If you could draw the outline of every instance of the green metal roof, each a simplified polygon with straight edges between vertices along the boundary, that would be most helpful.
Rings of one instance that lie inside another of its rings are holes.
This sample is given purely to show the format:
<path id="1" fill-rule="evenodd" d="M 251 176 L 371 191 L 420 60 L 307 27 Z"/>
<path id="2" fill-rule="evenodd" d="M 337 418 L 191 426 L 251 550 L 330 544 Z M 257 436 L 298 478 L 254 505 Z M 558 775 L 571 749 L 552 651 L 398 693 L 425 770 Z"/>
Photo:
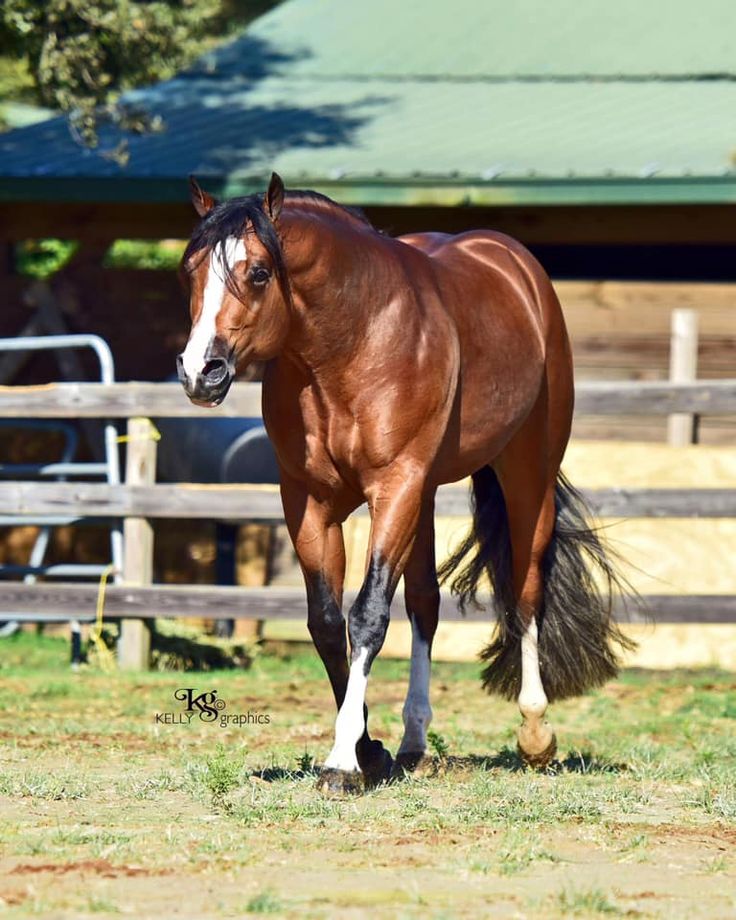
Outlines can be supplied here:
<path id="1" fill-rule="evenodd" d="M 273 72 L 302 77 L 339 78 L 347 76 L 462 79 L 525 76 L 551 78 L 578 76 L 609 76 L 614 77 L 736 75 L 736 12 L 733 0 L 493 0 L 294 0 L 277 7 L 259 20 L 250 33 L 272 50 L 268 68 Z M 237 42 L 228 49 L 221 49 L 203 59 L 203 67 L 212 66 L 220 72 L 241 73 L 249 67 Z M 250 72 L 258 72 L 258 60 L 251 65 Z"/>
<path id="2" fill-rule="evenodd" d="M 292 185 L 315 187 L 353 203 L 460 204 L 678 202 L 736 202 L 736 4 L 731 0 L 702 0 L 698 5 L 677 0 L 590 0 L 583 4 L 569 0 L 456 0 L 451 4 L 422 0 L 290 0 L 257 21 L 244 36 L 204 57 L 188 74 L 127 96 L 163 115 L 167 127 L 164 133 L 129 137 L 131 160 L 126 168 L 75 144 L 62 118 L 0 135 L 0 199 L 177 200 L 185 195 L 182 178 L 194 172 L 222 193 L 243 193 L 259 187 L 274 168 Z M 115 146 L 120 135 L 103 134 L 103 146 Z"/>

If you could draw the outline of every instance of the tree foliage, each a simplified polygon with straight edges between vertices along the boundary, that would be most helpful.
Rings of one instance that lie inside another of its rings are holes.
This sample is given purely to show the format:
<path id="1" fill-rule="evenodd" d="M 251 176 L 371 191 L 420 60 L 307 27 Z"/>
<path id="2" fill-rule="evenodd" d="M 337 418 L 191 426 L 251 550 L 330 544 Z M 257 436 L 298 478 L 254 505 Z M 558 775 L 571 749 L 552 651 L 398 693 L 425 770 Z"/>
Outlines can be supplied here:
<path id="1" fill-rule="evenodd" d="M 127 89 L 169 78 L 205 49 L 214 36 L 221 36 L 274 4 L 265 0 L 130 0 L 2 0 L 0 7 L 0 53 L 26 60 L 41 104 L 69 113 L 72 130 L 83 145 L 97 146 L 99 125 L 110 120 L 129 130 L 148 130 L 160 126 L 155 116 L 119 104 L 119 95 Z M 124 160 L 123 149 L 115 153 Z"/>

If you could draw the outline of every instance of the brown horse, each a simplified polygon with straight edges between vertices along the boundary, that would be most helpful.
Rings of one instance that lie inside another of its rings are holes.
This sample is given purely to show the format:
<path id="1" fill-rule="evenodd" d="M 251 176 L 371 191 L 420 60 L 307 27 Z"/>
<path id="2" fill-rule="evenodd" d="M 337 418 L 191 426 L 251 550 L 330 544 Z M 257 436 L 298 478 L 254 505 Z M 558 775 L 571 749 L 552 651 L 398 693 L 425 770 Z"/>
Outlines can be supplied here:
<path id="1" fill-rule="evenodd" d="M 473 476 L 474 531 L 441 571 L 465 603 L 475 599 L 477 586 L 487 578 L 494 590 L 499 626 L 484 656 L 486 688 L 518 701 L 523 719 L 518 734 L 520 752 L 529 764 L 546 765 L 556 750 L 555 736 L 544 718 L 549 701 L 582 692 L 617 673 L 612 643 L 624 643 L 586 563 L 596 561 L 610 579 L 613 575 L 596 536 L 586 524 L 580 498 L 559 472 L 569 435 L 573 408 L 573 375 L 570 348 L 559 302 L 544 270 L 520 243 L 497 232 L 481 231 L 461 234 L 421 233 L 394 239 L 377 232 L 362 215 L 314 192 L 287 192 L 275 174 L 263 200 L 258 195 L 217 203 L 192 180 L 192 201 L 201 218 L 182 260 L 190 284 L 192 331 L 177 368 L 186 392 L 197 404 L 216 405 L 224 399 L 237 369 L 255 360 L 267 361 L 263 385 L 263 415 L 278 458 L 285 518 L 306 580 L 309 630 L 327 671 L 338 708 L 335 741 L 318 782 L 324 791 L 352 791 L 389 777 L 393 764 L 387 751 L 367 734 L 365 696 L 369 671 L 386 635 L 391 601 L 402 574 L 413 639 L 409 689 L 403 712 L 405 731 L 396 764 L 410 769 L 423 757 L 431 714 L 429 699 L 430 652 L 438 620 L 439 592 L 434 546 L 434 497 L 438 485 Z M 341 525 L 349 514 L 367 501 L 372 521 L 365 579 L 348 617 L 349 659 L 342 603 L 345 555 Z"/>

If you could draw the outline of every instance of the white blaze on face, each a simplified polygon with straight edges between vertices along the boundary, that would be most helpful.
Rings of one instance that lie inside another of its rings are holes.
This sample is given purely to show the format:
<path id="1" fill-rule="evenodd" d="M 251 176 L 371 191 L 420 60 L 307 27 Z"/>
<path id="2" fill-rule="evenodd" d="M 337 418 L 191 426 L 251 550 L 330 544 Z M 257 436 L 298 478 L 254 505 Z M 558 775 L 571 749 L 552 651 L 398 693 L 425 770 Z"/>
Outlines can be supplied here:
<path id="1" fill-rule="evenodd" d="M 234 237 L 230 237 L 225 241 L 223 254 L 222 244 L 215 245 L 210 254 L 207 277 L 205 285 L 201 312 L 191 331 L 190 336 L 182 356 L 183 368 L 192 387 L 206 363 L 206 354 L 216 334 L 216 321 L 222 305 L 226 288 L 226 274 L 224 266 L 231 272 L 237 262 L 246 260 L 247 256 L 244 240 Z"/>

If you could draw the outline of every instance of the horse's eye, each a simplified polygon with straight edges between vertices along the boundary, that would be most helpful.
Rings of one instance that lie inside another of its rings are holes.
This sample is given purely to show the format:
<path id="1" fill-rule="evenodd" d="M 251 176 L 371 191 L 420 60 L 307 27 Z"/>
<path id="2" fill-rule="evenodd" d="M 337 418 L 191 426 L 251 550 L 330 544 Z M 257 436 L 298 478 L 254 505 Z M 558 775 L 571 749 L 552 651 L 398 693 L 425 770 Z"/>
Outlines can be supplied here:
<path id="1" fill-rule="evenodd" d="M 271 274 L 269 270 L 263 267 L 256 266 L 251 270 L 250 275 L 251 280 L 254 284 L 261 285 L 265 284 L 270 278 Z"/>

